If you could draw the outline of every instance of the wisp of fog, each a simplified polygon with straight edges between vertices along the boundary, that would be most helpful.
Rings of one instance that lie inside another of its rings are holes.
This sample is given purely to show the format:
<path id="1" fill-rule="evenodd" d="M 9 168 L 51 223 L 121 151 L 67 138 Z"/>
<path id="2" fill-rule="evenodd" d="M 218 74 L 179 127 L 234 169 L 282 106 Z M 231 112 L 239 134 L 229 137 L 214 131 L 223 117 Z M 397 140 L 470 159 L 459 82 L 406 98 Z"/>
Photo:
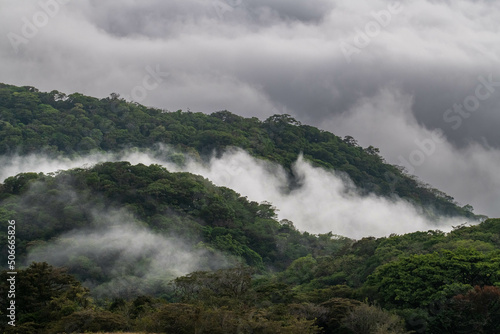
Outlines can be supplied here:
<path id="1" fill-rule="evenodd" d="M 166 290 L 171 279 L 196 271 L 219 269 L 233 264 L 230 258 L 214 251 L 208 252 L 202 248 L 195 247 L 176 237 L 170 237 L 153 232 L 124 210 L 111 210 L 107 212 L 94 212 L 92 225 L 87 228 L 66 233 L 60 236 L 56 240 L 31 249 L 27 257 L 26 263 L 46 261 L 52 265 L 69 267 L 73 273 L 84 272 L 85 277 L 90 277 L 83 281 L 84 285 L 91 288 L 93 295 L 99 297 L 134 297 Z"/>
<path id="2" fill-rule="evenodd" d="M 294 173 L 301 180 L 300 187 L 288 191 L 288 180 L 284 169 L 277 164 L 257 159 L 240 149 L 230 149 L 219 157 L 214 157 L 207 163 L 188 158 L 186 164 L 180 166 L 164 158 L 172 154 L 172 149 L 159 144 L 155 150 L 143 151 L 129 151 L 118 154 L 97 154 L 74 159 L 51 159 L 38 155 L 22 157 L 12 157 L 6 161 L 0 161 L 5 166 L 0 175 L 2 180 L 9 175 L 27 171 L 46 172 L 62 170 L 79 166 L 86 166 L 105 161 L 128 161 L 134 164 L 161 164 L 171 171 L 185 171 L 204 176 L 217 185 L 230 188 L 251 200 L 259 202 L 269 201 L 277 208 L 278 218 L 291 220 L 298 229 L 312 233 L 326 233 L 331 231 L 336 234 L 354 238 L 369 236 L 386 236 L 393 233 L 400 234 L 423 230 L 436 229 L 447 231 L 453 226 L 465 223 L 464 218 L 455 218 L 443 217 L 437 221 L 432 221 L 424 215 L 420 209 L 402 199 L 380 197 L 375 195 L 360 195 L 353 184 L 346 175 L 313 166 L 300 156 L 292 167 Z"/>

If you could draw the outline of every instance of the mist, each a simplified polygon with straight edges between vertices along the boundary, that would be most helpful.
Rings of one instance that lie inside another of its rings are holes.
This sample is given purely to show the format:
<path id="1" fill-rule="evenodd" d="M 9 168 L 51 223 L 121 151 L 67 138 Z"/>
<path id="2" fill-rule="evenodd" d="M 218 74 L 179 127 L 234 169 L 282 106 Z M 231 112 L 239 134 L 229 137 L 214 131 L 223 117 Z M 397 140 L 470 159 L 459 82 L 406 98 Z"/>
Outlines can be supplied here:
<path id="1" fill-rule="evenodd" d="M 428 128 L 417 120 L 413 112 L 415 100 L 413 95 L 404 93 L 393 86 L 387 86 L 372 97 L 362 99 L 348 112 L 323 123 L 322 127 L 330 130 L 338 135 L 350 135 L 357 139 L 360 145 L 365 147 L 371 145 L 380 148 L 381 154 L 389 163 L 405 167 L 410 174 L 418 176 L 422 181 L 454 197 L 461 205 L 470 204 L 474 207 L 477 214 L 483 214 L 493 217 L 500 217 L 500 207 L 497 202 L 500 197 L 500 175 L 497 170 L 500 165 L 500 149 L 491 146 L 487 138 L 483 136 L 480 142 L 472 141 L 462 147 L 455 147 L 443 133 L 454 124 L 443 122 L 440 127 Z M 459 130 L 481 115 L 481 107 L 467 118 L 462 118 Z M 442 116 L 446 109 L 436 111 Z"/>
<path id="2" fill-rule="evenodd" d="M 86 166 L 105 161 L 128 161 L 134 164 L 142 163 L 146 165 L 155 164 L 164 165 L 170 172 L 184 171 L 203 176 L 219 186 L 224 186 L 232 189 L 250 200 L 260 202 L 269 201 L 277 208 L 278 219 L 289 219 L 300 230 L 316 234 L 329 232 L 357 239 L 368 236 L 382 237 L 394 233 L 401 234 L 420 230 L 439 229 L 445 231 L 466 222 L 462 219 L 444 218 L 432 222 L 422 211 L 403 199 L 378 197 L 374 195 L 362 196 L 347 175 L 341 174 L 318 167 L 314 167 L 299 155 L 293 167 L 293 171 L 300 181 L 300 187 L 290 191 L 286 173 L 280 165 L 252 157 L 246 152 L 238 148 L 229 149 L 219 157 L 213 157 L 207 162 L 198 161 L 188 156 L 184 165 L 179 165 L 167 160 L 173 151 L 168 146 L 157 145 L 155 150 L 137 151 L 127 151 L 117 154 L 98 154 L 71 160 L 54 160 L 35 155 L 24 157 L 14 157 L 9 160 L 8 170 L 53 171 L 82 166 Z M 37 165 L 29 165 L 35 161 Z"/>
<path id="3" fill-rule="evenodd" d="M 197 247 L 177 237 L 160 234 L 152 231 L 125 210 L 110 210 L 106 212 L 93 211 L 93 218 L 89 227 L 72 231 L 58 236 L 56 240 L 48 242 L 40 246 L 29 249 L 26 263 L 45 261 L 55 266 L 69 267 L 71 272 L 77 275 L 81 272 L 89 279 L 82 281 L 83 285 L 90 288 L 93 295 L 100 298 L 129 297 L 168 291 L 171 280 L 195 271 L 204 270 L 214 270 L 226 267 L 236 263 L 233 259 L 218 252 L 208 251 L 202 247 Z M 104 279 L 105 283 L 95 283 Z"/>
<path id="4" fill-rule="evenodd" d="M 250 156 L 246 152 L 237 149 L 226 153 L 220 158 L 213 158 L 207 166 L 194 163 L 189 164 L 187 170 L 193 173 L 200 174 L 211 180 L 217 185 L 229 187 L 255 201 L 270 201 L 278 210 L 278 218 L 291 220 L 298 229 L 316 234 L 330 232 L 356 239 L 368 236 L 382 237 L 393 233 L 400 234 L 431 229 L 450 230 L 452 226 L 464 223 L 463 219 L 442 218 L 435 223 L 426 218 L 422 211 L 406 201 L 399 199 L 390 199 L 373 195 L 362 196 L 347 175 L 337 173 L 318 167 L 314 167 L 300 156 L 292 167 L 294 174 L 300 179 L 301 187 L 286 192 L 288 186 L 285 171 L 278 165 L 258 160 Z"/>

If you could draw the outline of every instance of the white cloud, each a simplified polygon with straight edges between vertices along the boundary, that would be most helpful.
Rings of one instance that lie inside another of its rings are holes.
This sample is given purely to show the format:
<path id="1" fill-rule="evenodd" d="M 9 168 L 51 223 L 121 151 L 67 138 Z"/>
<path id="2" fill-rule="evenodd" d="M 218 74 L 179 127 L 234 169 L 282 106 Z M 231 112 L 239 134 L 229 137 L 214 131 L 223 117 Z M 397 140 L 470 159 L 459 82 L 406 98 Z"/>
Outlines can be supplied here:
<path id="1" fill-rule="evenodd" d="M 178 238 L 165 236 L 153 232 L 136 221 L 134 217 L 124 211 L 114 211 L 94 213 L 93 225 L 85 229 L 72 231 L 59 236 L 56 240 L 31 249 L 27 257 L 26 263 L 45 261 L 56 266 L 71 266 L 77 271 L 92 269 L 84 274 L 91 277 L 82 283 L 87 286 L 92 287 L 92 293 L 97 296 L 110 298 L 120 296 L 136 296 L 165 290 L 172 279 L 195 271 L 219 269 L 231 264 L 230 259 L 225 257 L 221 254 L 211 254 L 202 249 L 197 249 Z M 96 285 L 97 280 L 107 279 L 103 284 Z M 87 269 L 88 264 L 92 262 L 92 267 Z"/>
<path id="2" fill-rule="evenodd" d="M 500 196 L 500 176 L 497 168 L 500 164 L 500 150 L 491 147 L 487 148 L 477 143 L 473 143 L 461 148 L 457 148 L 444 138 L 438 138 L 438 128 L 431 131 L 417 121 L 412 113 L 413 97 L 401 93 L 393 88 L 386 88 L 374 97 L 363 99 L 349 111 L 324 123 L 323 127 L 340 135 L 351 135 L 358 139 L 361 145 L 366 146 L 371 145 L 382 148 L 381 152 L 389 163 L 401 165 L 424 181 L 454 197 L 462 205 L 469 204 L 473 205 L 476 213 L 484 214 L 494 217 L 500 216 L 500 210 L 497 203 Z"/>
<path id="3" fill-rule="evenodd" d="M 364 236 L 382 236 L 394 233 L 406 233 L 421 230 L 436 229 L 449 230 L 451 226 L 463 223 L 460 219 L 443 219 L 438 222 L 431 222 L 417 209 L 404 200 L 395 200 L 374 196 L 360 196 L 353 183 L 346 176 L 314 167 L 299 157 L 293 168 L 295 173 L 301 180 L 301 186 L 289 192 L 285 172 L 277 165 L 254 159 L 242 150 L 226 153 L 220 158 L 213 158 L 207 167 L 193 163 L 188 166 L 187 171 L 203 175 L 218 185 L 229 187 L 255 201 L 269 201 L 277 207 L 279 218 L 292 220 L 296 227 L 303 231 L 314 233 L 325 233 L 329 232 L 354 238 L 360 238 Z"/>
<path id="4" fill-rule="evenodd" d="M 40 157 L 28 157 L 28 161 L 37 161 L 36 167 L 30 167 L 34 170 L 56 170 L 90 162 L 107 161 L 129 161 L 134 164 L 141 163 L 148 165 L 154 163 L 166 166 L 171 171 L 186 171 L 204 176 L 219 186 L 228 187 L 256 202 L 268 201 L 278 208 L 278 219 L 290 219 L 300 230 L 312 233 L 325 233 L 329 232 L 354 238 L 360 238 L 364 236 L 382 236 L 394 233 L 406 233 L 420 230 L 437 229 L 448 230 L 453 225 L 464 223 L 463 219 L 442 219 L 434 223 L 426 218 L 419 209 L 402 200 L 389 199 L 373 195 L 367 196 L 359 195 L 354 185 L 347 176 L 312 166 L 299 157 L 293 168 L 296 175 L 300 177 L 301 186 L 290 191 L 287 176 L 280 165 L 253 158 L 242 150 L 236 149 L 228 151 L 219 158 L 212 158 L 209 163 L 204 164 L 191 160 L 185 167 L 181 168 L 162 159 L 162 150 L 169 150 L 161 147 L 160 151 L 138 152 L 125 152 L 115 156 L 97 155 L 60 163 Z M 26 164 L 26 158 L 17 158 L 12 160 L 21 169 L 31 169 Z"/>

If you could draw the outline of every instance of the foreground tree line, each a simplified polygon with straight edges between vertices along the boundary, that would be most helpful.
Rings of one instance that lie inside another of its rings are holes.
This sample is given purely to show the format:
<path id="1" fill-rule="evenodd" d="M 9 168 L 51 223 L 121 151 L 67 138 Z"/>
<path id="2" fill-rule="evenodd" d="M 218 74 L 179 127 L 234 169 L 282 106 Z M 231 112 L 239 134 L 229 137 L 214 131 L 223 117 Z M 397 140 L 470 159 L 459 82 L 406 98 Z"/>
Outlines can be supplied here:
<path id="1" fill-rule="evenodd" d="M 68 333 L 129 331 L 162 333 L 348 333 L 497 333 L 500 325 L 500 288 L 493 286 L 476 286 L 466 292 L 450 297 L 443 296 L 429 304 L 429 309 L 413 309 L 411 315 L 408 309 L 383 309 L 375 301 L 367 299 L 360 301 L 361 294 L 345 286 L 334 286 L 322 291 L 313 290 L 308 293 L 295 293 L 290 287 L 271 278 L 252 279 L 253 268 L 241 267 L 211 272 L 197 272 L 176 279 L 172 284 L 170 298 L 159 298 L 152 296 L 139 296 L 133 299 L 93 300 L 89 291 L 63 269 L 53 267 L 45 263 L 32 263 L 28 268 L 18 271 L 19 291 L 16 296 L 17 310 L 16 327 L 3 325 L 3 333 Z M 4 272 L 1 277 L 0 292 L 5 294 L 5 280 L 7 276 Z"/>
<path id="2" fill-rule="evenodd" d="M 120 268 L 119 277 L 123 282 L 139 282 L 135 289 L 107 295 L 102 293 L 117 277 L 116 262 L 126 262 L 125 253 L 88 253 L 77 255 L 58 254 L 64 261 L 65 270 L 39 261 L 18 270 L 16 295 L 17 327 L 2 327 L 5 333 L 71 333 L 107 331 L 143 331 L 155 333 L 408 333 L 494 333 L 499 331 L 500 317 L 500 219 L 489 219 L 476 226 L 457 225 L 450 233 L 430 231 L 378 238 L 370 237 L 354 240 L 330 233 L 318 235 L 297 231 L 291 221 L 278 221 L 272 204 L 252 202 L 229 189 L 215 186 L 205 178 L 187 173 L 172 173 L 160 166 L 132 165 L 126 162 L 100 164 L 88 169 L 77 169 L 51 174 L 24 173 L 7 179 L 0 187 L 0 238 L 6 241 L 7 221 L 15 217 L 18 261 L 27 261 L 33 256 L 53 258 L 45 251 L 49 245 L 67 240 L 75 230 L 102 229 L 104 223 L 94 213 L 123 207 L 146 228 L 161 236 L 181 239 L 193 250 L 203 250 L 207 265 L 197 271 L 175 278 L 165 269 L 164 274 L 152 279 L 143 276 L 135 267 L 148 268 L 149 257 L 140 258 Z M 0 311 L 5 318 L 8 289 L 7 273 L 3 272 L 0 278 Z M 217 259 L 227 260 L 222 268 Z"/>

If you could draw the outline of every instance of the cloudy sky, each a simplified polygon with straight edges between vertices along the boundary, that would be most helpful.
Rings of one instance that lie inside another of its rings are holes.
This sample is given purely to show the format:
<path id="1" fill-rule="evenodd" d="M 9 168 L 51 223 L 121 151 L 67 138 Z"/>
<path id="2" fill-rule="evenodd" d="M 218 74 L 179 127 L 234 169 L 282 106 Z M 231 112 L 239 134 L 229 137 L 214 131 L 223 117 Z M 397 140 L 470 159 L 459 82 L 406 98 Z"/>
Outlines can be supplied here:
<path id="1" fill-rule="evenodd" d="M 130 100 L 165 109 L 210 112 L 226 109 L 237 114 L 262 118 L 278 113 L 289 113 L 301 121 L 341 135 L 353 135 L 362 146 L 375 145 L 389 162 L 403 166 L 424 181 L 448 193 L 463 205 L 471 203 L 479 213 L 500 217 L 500 133 L 497 129 L 500 125 L 500 2 L 487 0 L 426 1 L 330 0 L 124 0 L 120 1 L 98 0 L 69 1 L 65 0 L 10 1 L 0 0 L 0 83 L 34 86 L 45 91 L 57 90 L 67 93 L 77 92 L 98 97 L 106 97 L 113 91 Z"/>

